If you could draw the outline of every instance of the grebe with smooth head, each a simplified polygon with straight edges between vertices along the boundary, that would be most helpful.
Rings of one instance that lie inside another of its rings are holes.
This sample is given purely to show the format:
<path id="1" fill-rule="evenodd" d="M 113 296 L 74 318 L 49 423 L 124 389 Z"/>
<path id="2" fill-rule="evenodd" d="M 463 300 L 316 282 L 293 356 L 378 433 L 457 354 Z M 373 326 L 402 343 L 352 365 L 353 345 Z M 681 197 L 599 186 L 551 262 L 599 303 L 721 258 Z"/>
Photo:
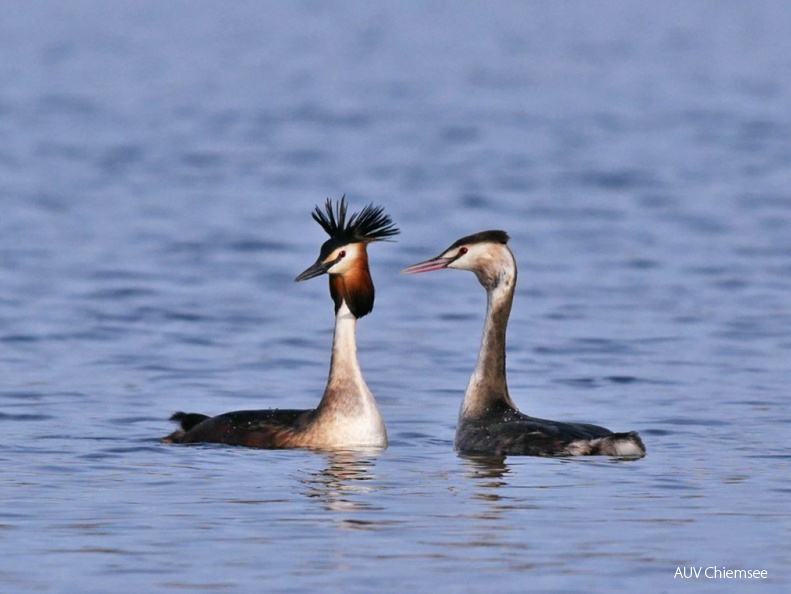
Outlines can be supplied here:
<path id="1" fill-rule="evenodd" d="M 277 409 L 238 411 L 211 417 L 202 414 L 177 412 L 170 418 L 181 426 L 162 441 L 171 443 L 218 443 L 268 449 L 299 448 L 331 449 L 369 447 L 383 448 L 387 446 L 386 429 L 377 404 L 363 377 L 358 361 L 355 334 L 357 320 L 372 311 L 374 303 L 374 288 L 368 264 L 367 244 L 387 240 L 400 232 L 382 208 L 369 205 L 347 219 L 345 196 L 334 207 L 328 198 L 323 212 L 317 205 L 312 216 L 330 237 L 322 246 L 317 261 L 294 279 L 301 282 L 328 273 L 331 296 L 335 305 L 335 326 L 328 382 L 318 408 L 307 410 L 281 410 Z"/>
<path id="2" fill-rule="evenodd" d="M 482 232 L 459 239 L 437 257 L 408 267 L 401 272 L 410 274 L 426 272 L 448 268 L 473 271 L 487 292 L 487 311 L 480 351 L 475 369 L 470 379 L 460 411 L 454 446 L 461 453 L 497 455 L 567 456 L 586 455 L 604 455 L 635 458 L 644 457 L 646 450 L 637 432 L 615 433 L 597 425 L 560 422 L 531 417 L 519 411 L 509 395 L 506 378 L 506 331 L 516 285 L 517 269 L 514 256 L 507 244 L 509 237 L 504 231 L 492 230 Z"/>

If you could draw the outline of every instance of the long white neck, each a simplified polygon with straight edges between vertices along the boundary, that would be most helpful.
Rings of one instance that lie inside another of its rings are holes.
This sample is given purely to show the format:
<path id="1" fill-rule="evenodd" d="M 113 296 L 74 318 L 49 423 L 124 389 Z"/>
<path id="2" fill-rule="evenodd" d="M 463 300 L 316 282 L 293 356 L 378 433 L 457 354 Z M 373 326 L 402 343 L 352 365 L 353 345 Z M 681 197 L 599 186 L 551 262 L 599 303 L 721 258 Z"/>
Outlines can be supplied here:
<path id="1" fill-rule="evenodd" d="M 317 414 L 321 421 L 334 436 L 333 440 L 342 441 L 347 444 L 374 445 L 387 445 L 387 440 L 385 426 L 376 402 L 364 379 L 358 362 L 355 331 L 357 320 L 344 301 L 340 306 L 336 314 L 331 363 L 328 381 L 323 397 L 317 408 Z"/>
<path id="2" fill-rule="evenodd" d="M 517 272 L 515 260 L 510 250 L 504 246 L 501 260 L 495 270 L 489 270 L 486 275 L 478 273 L 478 278 L 487 290 L 487 309 L 481 345 L 476 366 L 468 385 L 460 413 L 460 418 L 478 417 L 492 407 L 505 405 L 516 408 L 508 392 L 506 377 L 506 331 L 516 285 Z"/>

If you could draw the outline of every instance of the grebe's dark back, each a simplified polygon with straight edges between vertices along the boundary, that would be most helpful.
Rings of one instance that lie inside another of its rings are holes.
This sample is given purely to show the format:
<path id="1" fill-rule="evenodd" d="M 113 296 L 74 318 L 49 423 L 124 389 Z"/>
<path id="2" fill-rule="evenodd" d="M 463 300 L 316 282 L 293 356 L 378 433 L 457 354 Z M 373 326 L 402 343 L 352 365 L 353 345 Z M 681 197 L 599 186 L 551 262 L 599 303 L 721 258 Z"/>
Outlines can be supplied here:
<path id="1" fill-rule="evenodd" d="M 318 260 L 294 280 L 300 281 L 328 274 L 331 295 L 335 305 L 335 327 L 329 376 L 324 394 L 317 408 L 308 410 L 256 410 L 232 412 L 212 417 L 195 413 L 177 412 L 170 418 L 181 426 L 162 441 L 171 443 L 218 443 L 268 449 L 295 448 L 331 449 L 336 448 L 387 447 L 386 429 L 377 404 L 364 379 L 358 362 L 355 335 L 357 320 L 372 311 L 374 303 L 374 288 L 368 264 L 367 245 L 373 242 L 387 240 L 400 232 L 382 208 L 370 205 L 348 218 L 345 196 L 334 206 L 328 198 L 323 212 L 317 205 L 312 216 L 331 237 L 322 245 Z"/>
<path id="2" fill-rule="evenodd" d="M 460 411 L 455 440 L 455 448 L 462 453 L 477 454 L 554 456 L 601 455 L 640 458 L 647 452 L 637 432 L 617 433 L 596 425 L 560 422 L 531 417 L 519 411 L 509 395 L 506 378 L 506 331 L 516 285 L 517 269 L 514 256 L 507 244 L 509 238 L 506 232 L 494 230 L 482 232 L 459 239 L 436 258 L 407 267 L 403 273 L 418 273 L 449 268 L 473 271 L 487 292 L 487 311 L 481 346 L 476 366 L 468 385 Z"/>

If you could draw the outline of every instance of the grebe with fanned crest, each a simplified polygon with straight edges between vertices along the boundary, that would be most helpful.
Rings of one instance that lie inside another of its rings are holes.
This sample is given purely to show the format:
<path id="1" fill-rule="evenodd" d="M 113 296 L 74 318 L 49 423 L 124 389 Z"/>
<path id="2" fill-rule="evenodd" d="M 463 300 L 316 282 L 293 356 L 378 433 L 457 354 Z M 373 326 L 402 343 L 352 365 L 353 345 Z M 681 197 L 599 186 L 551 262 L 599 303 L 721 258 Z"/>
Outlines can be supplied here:
<path id="1" fill-rule="evenodd" d="M 374 287 L 368 264 L 367 247 L 370 243 L 387 240 L 400 232 L 380 206 L 369 205 L 347 218 L 345 196 L 334 206 L 328 198 L 323 211 L 317 206 L 311 215 L 330 237 L 322 246 L 317 261 L 294 279 L 301 282 L 328 273 L 330 293 L 335 305 L 335 326 L 329 376 L 323 396 L 317 407 L 309 410 L 284 410 L 276 409 L 235 411 L 212 417 L 202 414 L 177 412 L 170 418 L 181 426 L 162 440 L 169 443 L 218 443 L 268 449 L 299 448 L 327 449 L 369 447 L 383 448 L 387 446 L 386 429 L 377 404 L 363 377 L 358 361 L 355 334 L 357 320 L 372 311 L 374 303 Z"/>
<path id="2" fill-rule="evenodd" d="M 645 447 L 637 432 L 615 433 L 596 425 L 553 421 L 531 417 L 519 411 L 509 395 L 506 378 L 506 331 L 516 285 L 517 269 L 514 256 L 507 244 L 509 237 L 504 231 L 491 230 L 464 237 L 455 242 L 438 257 L 408 267 L 402 271 L 409 274 L 426 272 L 448 268 L 473 271 L 487 292 L 487 311 L 480 351 L 475 369 L 470 379 L 460 411 L 454 446 L 460 453 L 490 455 L 569 456 L 585 455 L 605 455 L 629 458 L 645 457 Z"/>

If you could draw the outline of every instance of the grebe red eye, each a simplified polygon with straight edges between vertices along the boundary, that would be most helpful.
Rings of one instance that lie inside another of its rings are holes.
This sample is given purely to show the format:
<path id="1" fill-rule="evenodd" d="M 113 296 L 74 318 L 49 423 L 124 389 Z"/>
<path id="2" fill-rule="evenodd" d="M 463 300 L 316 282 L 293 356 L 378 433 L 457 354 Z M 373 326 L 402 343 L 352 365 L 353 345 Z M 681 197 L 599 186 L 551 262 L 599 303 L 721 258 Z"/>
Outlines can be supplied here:
<path id="1" fill-rule="evenodd" d="M 467 253 L 468 252 L 468 248 L 466 247 L 461 247 L 459 250 L 459 255 L 463 255 Z"/>
<path id="2" fill-rule="evenodd" d="M 338 255 L 339 258 L 341 258 L 345 257 L 346 253 L 345 250 L 342 250 Z"/>

